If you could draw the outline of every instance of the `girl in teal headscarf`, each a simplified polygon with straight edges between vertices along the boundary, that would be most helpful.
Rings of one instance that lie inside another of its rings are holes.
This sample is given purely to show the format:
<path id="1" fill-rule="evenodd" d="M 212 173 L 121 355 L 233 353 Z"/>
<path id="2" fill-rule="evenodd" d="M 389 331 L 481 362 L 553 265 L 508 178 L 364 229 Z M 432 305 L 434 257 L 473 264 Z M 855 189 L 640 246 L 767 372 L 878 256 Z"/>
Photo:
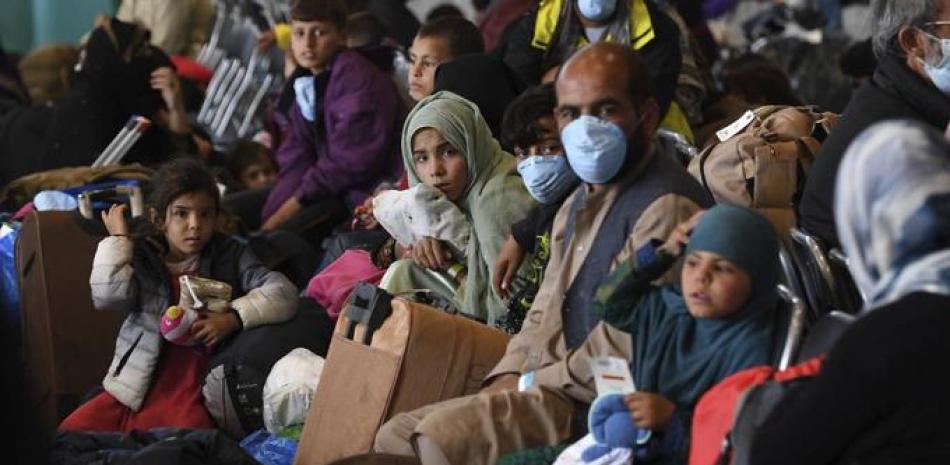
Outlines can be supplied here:
<path id="1" fill-rule="evenodd" d="M 619 410 L 629 421 L 622 425 L 635 430 L 651 430 L 663 437 L 659 463 L 678 463 L 687 451 L 686 441 L 693 407 L 705 391 L 729 375 L 749 367 L 768 363 L 772 346 L 774 314 L 778 301 L 776 289 L 780 276 L 778 240 L 771 224 L 761 216 L 743 207 L 721 204 L 679 226 L 660 248 L 646 247 L 632 260 L 618 267 L 596 294 L 594 308 L 610 324 L 631 334 L 634 346 L 631 369 L 638 392 L 609 399 L 598 399 L 591 411 L 592 432 L 597 440 L 598 424 Z M 680 284 L 656 287 L 649 284 L 673 265 L 685 245 L 685 255 Z"/>
<path id="2" fill-rule="evenodd" d="M 381 282 L 381 286 L 392 293 L 424 288 L 432 290 L 459 303 L 463 312 L 482 318 L 493 324 L 505 313 L 505 305 L 491 285 L 495 261 L 506 239 L 512 224 L 523 219 L 534 203 L 517 172 L 515 158 L 501 149 L 475 104 L 451 92 L 441 91 L 419 102 L 407 118 L 402 137 L 403 158 L 411 187 L 423 183 L 438 189 L 465 214 L 473 228 L 463 263 L 452 265 L 458 259 L 439 241 L 429 237 L 414 244 L 408 253 L 413 260 L 401 260 L 391 265 Z"/>

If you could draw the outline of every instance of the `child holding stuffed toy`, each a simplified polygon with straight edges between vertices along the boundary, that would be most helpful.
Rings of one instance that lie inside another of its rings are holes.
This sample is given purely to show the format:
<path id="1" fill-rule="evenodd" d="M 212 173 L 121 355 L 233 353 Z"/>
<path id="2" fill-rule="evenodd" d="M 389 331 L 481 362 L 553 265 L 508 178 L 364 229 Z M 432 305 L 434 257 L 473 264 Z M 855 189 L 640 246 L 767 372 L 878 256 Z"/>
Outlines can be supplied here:
<path id="1" fill-rule="evenodd" d="M 724 204 L 698 214 L 676 228 L 670 238 L 659 247 L 647 246 L 632 260 L 618 267 L 595 295 L 595 309 L 610 324 L 632 334 L 634 358 L 630 368 L 637 391 L 628 395 L 614 394 L 598 398 L 591 407 L 589 422 L 591 435 L 564 453 L 558 463 L 577 463 L 567 457 L 579 455 L 581 463 L 673 463 L 685 463 L 688 450 L 689 425 L 694 405 L 705 391 L 729 375 L 748 367 L 768 363 L 772 346 L 775 309 L 779 300 L 776 290 L 780 275 L 778 240 L 773 228 L 765 218 L 745 208 Z M 680 255 L 685 255 L 680 284 L 656 287 L 649 284 L 669 269 Z"/>
<path id="2" fill-rule="evenodd" d="M 214 230 L 219 207 L 219 193 L 213 177 L 199 162 L 180 158 L 162 167 L 154 176 L 149 200 L 150 220 L 136 225 L 148 231 L 139 232 L 125 220 L 126 205 L 114 205 L 101 216 L 110 235 L 99 242 L 90 279 L 93 302 L 98 310 L 127 312 L 128 316 L 119 331 L 114 358 L 103 381 L 105 391 L 85 403 L 61 423 L 60 430 L 83 431 L 118 431 L 145 430 L 157 427 L 210 428 L 215 427 L 203 405 L 201 387 L 208 361 L 208 351 L 167 342 L 161 333 L 161 318 L 172 304 L 181 304 L 183 312 L 196 310 L 200 292 L 189 298 L 179 299 L 180 295 L 191 295 L 180 289 L 179 278 L 183 276 L 203 277 L 225 285 L 236 298 L 216 311 L 202 309 L 187 329 L 191 338 L 212 349 L 238 331 L 291 318 L 296 310 L 296 289 L 283 275 L 265 268 L 246 246 Z"/>

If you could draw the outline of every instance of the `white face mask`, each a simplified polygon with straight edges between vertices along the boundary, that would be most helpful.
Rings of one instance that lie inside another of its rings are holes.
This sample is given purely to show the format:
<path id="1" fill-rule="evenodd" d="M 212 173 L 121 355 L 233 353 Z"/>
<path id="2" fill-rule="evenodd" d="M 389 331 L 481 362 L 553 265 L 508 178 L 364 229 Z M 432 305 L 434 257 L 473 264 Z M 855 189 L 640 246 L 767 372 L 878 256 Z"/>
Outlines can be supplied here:
<path id="1" fill-rule="evenodd" d="M 585 18 L 592 21 L 599 22 L 609 19 L 614 13 L 616 9 L 617 0 L 577 0 L 577 6 L 580 13 Z"/>
<path id="2" fill-rule="evenodd" d="M 925 34 L 934 40 L 939 42 L 941 49 L 941 58 L 937 63 L 932 65 L 926 60 L 921 60 L 924 66 L 924 70 L 928 75 L 935 86 L 945 94 L 950 96 L 950 39 L 943 39 L 921 30 Z"/>

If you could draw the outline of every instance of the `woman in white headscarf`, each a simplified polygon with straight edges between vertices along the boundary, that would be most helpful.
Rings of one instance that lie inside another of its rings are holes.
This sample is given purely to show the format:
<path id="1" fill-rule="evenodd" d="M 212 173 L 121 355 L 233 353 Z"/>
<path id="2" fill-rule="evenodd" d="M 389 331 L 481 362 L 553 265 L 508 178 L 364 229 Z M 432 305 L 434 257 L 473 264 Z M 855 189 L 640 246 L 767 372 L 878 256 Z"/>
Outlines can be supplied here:
<path id="1" fill-rule="evenodd" d="M 950 371 L 946 368 L 950 355 L 950 146 L 937 131 L 918 123 L 901 121 L 876 124 L 864 132 L 849 148 L 838 175 L 835 207 L 838 232 L 858 286 L 869 299 L 863 317 L 851 326 L 831 350 L 819 376 L 785 398 L 761 428 L 753 448 L 752 463 L 773 465 L 792 464 L 871 463 L 875 464 L 950 463 L 950 401 Z"/>

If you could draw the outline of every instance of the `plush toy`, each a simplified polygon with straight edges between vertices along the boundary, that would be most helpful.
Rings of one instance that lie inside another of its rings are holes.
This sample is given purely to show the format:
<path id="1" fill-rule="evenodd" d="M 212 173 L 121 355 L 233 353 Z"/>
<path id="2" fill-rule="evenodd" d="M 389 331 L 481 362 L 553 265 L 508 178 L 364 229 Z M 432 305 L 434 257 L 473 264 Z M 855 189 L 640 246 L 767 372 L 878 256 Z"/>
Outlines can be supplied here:
<path id="1" fill-rule="evenodd" d="M 193 346 L 199 343 L 191 336 L 191 325 L 198 320 L 202 312 L 214 312 L 223 313 L 229 310 L 232 290 L 230 285 L 214 280 L 184 275 L 179 278 L 180 290 L 179 304 L 169 307 L 161 317 L 160 332 L 166 340 L 177 345 L 188 346 Z"/>
<path id="2" fill-rule="evenodd" d="M 647 462 L 658 456 L 655 441 L 651 441 L 652 431 L 637 427 L 630 412 L 625 404 L 625 394 L 610 394 L 597 398 L 591 407 L 588 420 L 590 433 L 597 444 L 589 447 L 583 451 L 581 457 L 585 463 L 593 462 L 616 448 L 624 448 L 633 450 L 634 462 L 639 463 Z"/>

